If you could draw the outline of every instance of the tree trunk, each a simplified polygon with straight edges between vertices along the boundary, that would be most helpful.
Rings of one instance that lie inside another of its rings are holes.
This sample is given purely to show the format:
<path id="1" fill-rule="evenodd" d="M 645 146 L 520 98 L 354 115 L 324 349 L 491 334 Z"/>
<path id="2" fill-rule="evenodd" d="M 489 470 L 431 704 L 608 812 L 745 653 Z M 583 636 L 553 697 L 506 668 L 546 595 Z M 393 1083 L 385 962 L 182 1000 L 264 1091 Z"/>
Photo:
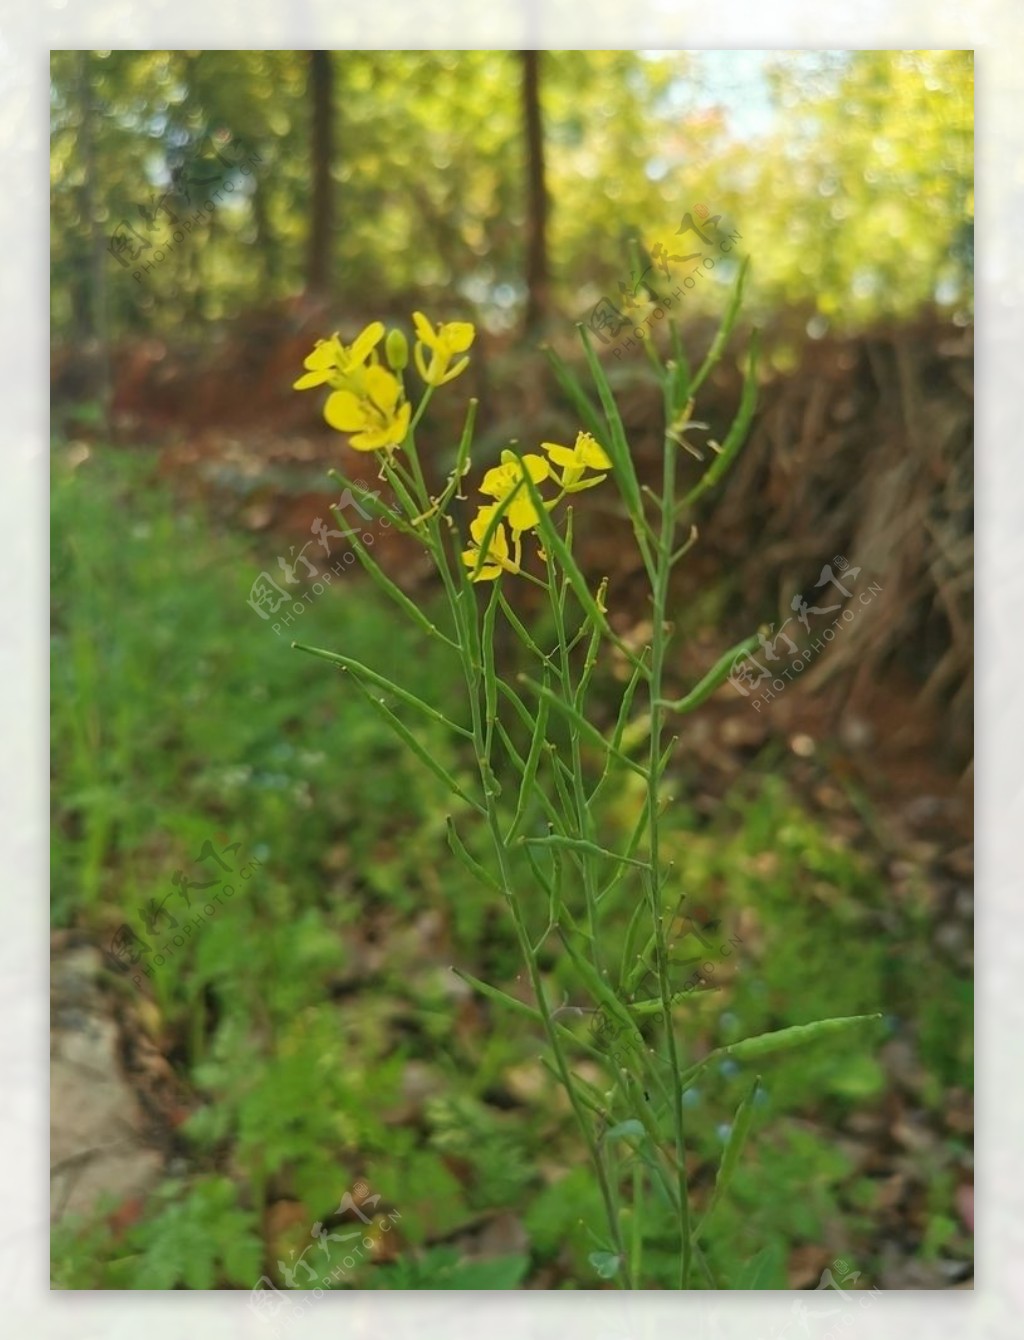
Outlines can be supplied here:
<path id="1" fill-rule="evenodd" d="M 526 206 L 526 280 L 527 290 L 526 329 L 532 333 L 540 328 L 548 312 L 549 286 L 546 230 L 547 226 L 548 200 L 545 183 L 544 148 L 539 91 L 540 53 L 536 51 L 522 51 L 523 73 L 522 89 L 523 99 L 527 197 Z"/>
<path id="2" fill-rule="evenodd" d="M 332 129 L 333 117 L 333 72 L 330 52 L 313 50 L 310 54 L 310 84 L 312 115 L 311 152 L 312 212 L 307 271 L 307 290 L 312 294 L 326 294 L 330 281 L 331 238 L 333 223 L 333 186 L 331 172 L 333 157 Z"/>
<path id="3" fill-rule="evenodd" d="M 279 256 L 277 239 L 270 225 L 266 183 L 257 175 L 254 180 L 251 202 L 253 213 L 256 249 L 260 258 L 260 280 L 262 297 L 268 300 L 274 295 L 279 274 Z"/>

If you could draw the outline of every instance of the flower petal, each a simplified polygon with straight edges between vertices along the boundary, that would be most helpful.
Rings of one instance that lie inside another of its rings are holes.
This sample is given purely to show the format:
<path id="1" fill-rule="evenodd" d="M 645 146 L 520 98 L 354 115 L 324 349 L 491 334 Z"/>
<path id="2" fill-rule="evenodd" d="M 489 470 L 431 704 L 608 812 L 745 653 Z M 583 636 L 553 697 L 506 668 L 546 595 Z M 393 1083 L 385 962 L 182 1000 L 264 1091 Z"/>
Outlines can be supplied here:
<path id="1" fill-rule="evenodd" d="M 499 499 L 505 496 L 514 485 L 515 479 L 510 477 L 506 466 L 502 465 L 493 467 L 486 472 L 478 490 L 483 493 Z"/>
<path id="2" fill-rule="evenodd" d="M 297 379 L 293 384 L 293 389 L 299 390 L 308 389 L 326 383 L 329 379 L 331 374 L 329 369 L 323 369 L 323 370 L 311 371 L 304 374 Z"/>
<path id="3" fill-rule="evenodd" d="M 304 360 L 304 367 L 311 370 L 319 370 L 328 368 L 341 361 L 342 353 L 342 347 L 336 335 L 326 339 L 319 340 L 313 350 Z"/>
<path id="4" fill-rule="evenodd" d="M 401 385 L 394 375 L 378 364 L 365 370 L 365 384 L 367 396 L 386 414 L 391 415 L 397 403 L 401 390 Z"/>
<path id="5" fill-rule="evenodd" d="M 604 450 L 589 433 L 581 431 L 578 435 L 575 448 L 578 458 L 590 468 L 607 470 L 612 468 L 612 462 Z"/>
<path id="6" fill-rule="evenodd" d="M 529 497 L 520 496 L 515 498 L 508 508 L 505 515 L 514 532 L 521 532 L 532 529 L 539 523 L 539 517 L 537 511 Z"/>
<path id="7" fill-rule="evenodd" d="M 382 450 L 389 445 L 387 439 L 389 434 L 379 428 L 369 428 L 349 438 L 349 445 L 356 450 L 365 452 Z"/>
<path id="8" fill-rule="evenodd" d="M 417 335 L 420 341 L 431 348 L 436 348 L 438 343 L 438 337 L 434 328 L 424 315 L 418 311 L 413 313 L 413 320 Z"/>
<path id="9" fill-rule="evenodd" d="M 549 463 L 542 457 L 533 453 L 525 455 L 521 458 L 534 483 L 542 482 L 551 475 Z"/>
<path id="10" fill-rule="evenodd" d="M 567 468 L 576 464 L 576 456 L 573 449 L 556 443 L 542 442 L 541 447 L 557 465 Z"/>
<path id="11" fill-rule="evenodd" d="M 411 404 L 407 401 L 401 405 L 393 422 L 393 429 L 396 446 L 400 446 L 407 435 L 411 418 Z"/>
<path id="12" fill-rule="evenodd" d="M 497 509 L 497 504 L 480 506 L 476 517 L 470 523 L 471 535 L 478 545 L 482 544 L 491 521 Z M 503 522 L 499 522 L 491 538 L 488 549 L 487 559 L 506 559 L 508 555 L 508 546 Z"/>
<path id="13" fill-rule="evenodd" d="M 378 321 L 369 324 L 360 334 L 353 343 L 346 356 L 346 362 L 349 366 L 363 364 L 371 352 L 384 336 L 385 330 L 384 324 Z"/>
<path id="14" fill-rule="evenodd" d="M 475 338 L 475 327 L 469 322 L 451 322 L 443 325 L 441 331 L 441 338 L 452 352 L 461 353 L 470 348 Z"/>
<path id="15" fill-rule="evenodd" d="M 366 425 L 366 413 L 362 401 L 351 392 L 344 389 L 331 393 L 324 406 L 324 418 L 330 426 L 342 432 L 357 432 Z"/>

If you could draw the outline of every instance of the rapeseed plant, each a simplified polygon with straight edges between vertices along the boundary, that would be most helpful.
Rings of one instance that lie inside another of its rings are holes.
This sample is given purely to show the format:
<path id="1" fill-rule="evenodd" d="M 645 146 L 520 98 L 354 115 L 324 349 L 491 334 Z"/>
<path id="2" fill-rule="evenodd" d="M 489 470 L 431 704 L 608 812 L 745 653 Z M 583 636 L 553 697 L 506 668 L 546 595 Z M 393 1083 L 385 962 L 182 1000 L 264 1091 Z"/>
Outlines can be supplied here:
<path id="1" fill-rule="evenodd" d="M 452 855 L 507 906 L 528 974 L 534 1003 L 527 1004 L 464 972 L 459 975 L 499 1006 L 531 1019 L 547 1038 L 549 1068 L 567 1095 L 600 1190 L 607 1224 L 589 1261 L 599 1277 L 642 1288 L 645 1205 L 668 1206 L 678 1230 L 678 1287 L 720 1287 L 701 1249 L 701 1233 L 727 1189 L 753 1122 L 757 1079 L 732 1118 L 713 1193 L 698 1221 L 687 1174 L 686 1093 L 709 1064 L 727 1055 L 746 1062 L 844 1032 L 878 1015 L 827 1020 L 731 1043 L 698 1060 L 684 1051 L 689 992 L 672 990 L 669 931 L 678 901 L 659 838 L 665 775 L 676 742 L 666 739 L 669 719 L 697 708 L 726 680 L 736 658 L 758 643 L 753 635 L 728 652 L 682 699 L 666 699 L 663 683 L 671 627 L 667 615 L 669 577 L 693 542 L 692 505 L 720 482 L 746 437 L 756 402 L 756 338 L 752 340 L 737 417 L 696 487 L 677 498 L 677 462 L 698 390 L 725 349 L 741 305 L 744 264 L 717 337 L 698 372 L 692 375 L 674 324 L 671 356 L 663 360 L 648 343 L 664 405 L 661 491 L 641 488 L 616 401 L 584 327 L 579 329 L 597 403 L 553 351 L 548 355 L 582 422 L 573 446 L 541 441 L 538 451 L 507 451 L 481 478 L 465 544 L 455 506 L 470 470 L 477 402 L 469 404 L 454 467 L 438 494 L 429 493 L 414 434 L 433 394 L 466 371 L 476 331 L 470 322 L 433 323 L 416 311 L 413 364 L 425 386 L 414 411 L 405 386 L 409 347 L 403 333 L 373 322 L 346 348 L 335 335 L 312 350 L 295 388 L 329 387 L 323 415 L 357 450 L 375 452 L 394 503 L 360 489 L 335 470 L 331 476 L 364 506 L 421 545 L 432 558 L 447 600 L 449 627 L 441 629 L 379 566 L 356 531 L 346 532 L 366 572 L 427 636 L 440 638 L 459 652 L 466 691 L 467 721 L 452 721 L 417 695 L 412 680 L 399 684 L 339 652 L 300 647 L 339 666 L 404 742 L 488 831 L 493 858 L 487 869 L 470 853 L 451 815 L 447 827 Z M 593 588 L 573 556 L 571 495 L 603 485 L 617 487 L 650 585 L 650 645 L 638 650 L 620 638 L 607 619 L 607 582 Z M 618 851 L 597 830 L 594 804 L 615 767 L 642 778 L 645 800 L 637 828 Z M 379 696 L 382 689 L 407 713 L 441 722 L 473 752 L 477 780 L 469 790 L 418 742 L 413 728 Z M 602 733 L 588 716 L 588 694 L 602 644 L 612 644 L 629 669 L 614 728 Z M 546 651 L 514 611 L 503 585 L 524 579 L 545 591 L 557 644 Z M 540 948 L 557 932 L 574 979 L 577 1005 L 553 1004 L 539 964 Z M 510 682 L 495 658 L 495 627 L 501 613 L 537 669 Z M 588 1014 L 608 1021 L 619 1040 L 612 1055 L 578 1026 Z M 625 905 L 630 917 L 624 948 L 612 947 L 607 916 Z M 602 1068 L 607 1084 L 599 1088 L 578 1073 L 582 1055 Z M 597 750 L 604 766 L 596 785 L 584 766 L 583 745 Z M 523 853 L 535 887 L 526 898 L 513 866 Z M 645 975 L 654 979 L 647 998 L 637 999 Z M 547 832 L 536 832 L 536 810 L 544 814 Z M 511 797 L 498 778 L 516 777 Z M 486 582 L 490 594 L 481 604 L 476 588 Z M 547 908 L 543 924 L 536 924 L 539 901 Z M 377 356 L 383 338 L 388 367 Z"/>

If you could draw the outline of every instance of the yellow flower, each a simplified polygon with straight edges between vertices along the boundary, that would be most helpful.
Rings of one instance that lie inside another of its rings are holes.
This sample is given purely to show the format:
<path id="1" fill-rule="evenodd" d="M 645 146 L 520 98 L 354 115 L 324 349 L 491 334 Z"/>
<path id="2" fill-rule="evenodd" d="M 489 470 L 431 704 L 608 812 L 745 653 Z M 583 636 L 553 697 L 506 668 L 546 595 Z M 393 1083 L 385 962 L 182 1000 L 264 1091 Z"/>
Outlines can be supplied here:
<path id="1" fill-rule="evenodd" d="M 349 444 L 359 451 L 390 450 L 402 444 L 408 431 L 412 406 L 401 398 L 401 384 L 395 376 L 379 365 L 372 365 L 365 369 L 361 379 L 362 387 L 359 393 L 349 389 L 335 390 L 328 398 L 324 408 L 324 417 L 330 426 L 342 432 L 353 434 Z"/>
<path id="2" fill-rule="evenodd" d="M 470 579 L 474 581 L 492 580 L 501 575 L 502 571 L 519 572 L 518 540 L 516 544 L 517 553 L 515 562 L 510 559 L 508 543 L 503 522 L 499 522 L 491 536 L 482 566 Z M 474 544 L 462 552 L 462 561 L 472 574 L 480 558 L 481 547 L 498 504 L 482 505 L 469 526 Z"/>
<path id="3" fill-rule="evenodd" d="M 548 478 L 551 472 L 548 463 L 539 455 L 527 454 L 521 458 L 506 449 L 501 456 L 501 464 L 487 471 L 480 486 L 480 491 L 493 497 L 500 503 L 519 486 L 519 491 L 505 513 L 514 535 L 536 527 L 539 521 L 539 517 L 524 481 L 524 468 L 536 485 Z"/>
<path id="4" fill-rule="evenodd" d="M 544 441 L 541 445 L 554 464 L 562 468 L 562 475 L 554 475 L 566 493 L 578 492 L 599 484 L 607 475 L 602 474 L 590 479 L 583 479 L 585 471 L 591 469 L 607 471 L 612 468 L 612 461 L 590 433 L 581 431 L 577 436 L 574 448 Z"/>
<path id="5" fill-rule="evenodd" d="M 413 312 L 413 319 L 418 339 L 414 351 L 416 366 L 424 382 L 435 387 L 445 384 L 465 370 L 470 360 L 464 356 L 452 365 L 453 358 L 469 349 L 475 337 L 475 327 L 469 322 L 456 322 L 441 324 L 436 331 L 421 312 Z M 426 350 L 430 351 L 429 366 L 425 360 Z"/>
<path id="6" fill-rule="evenodd" d="M 330 338 L 318 341 L 314 349 L 304 360 L 304 367 L 308 370 L 293 385 L 293 389 L 301 390 L 327 384 L 336 390 L 347 389 L 361 392 L 366 370 L 365 365 L 374 353 L 375 348 L 384 335 L 384 324 L 374 321 L 363 330 L 350 347 L 346 348 L 335 333 Z"/>

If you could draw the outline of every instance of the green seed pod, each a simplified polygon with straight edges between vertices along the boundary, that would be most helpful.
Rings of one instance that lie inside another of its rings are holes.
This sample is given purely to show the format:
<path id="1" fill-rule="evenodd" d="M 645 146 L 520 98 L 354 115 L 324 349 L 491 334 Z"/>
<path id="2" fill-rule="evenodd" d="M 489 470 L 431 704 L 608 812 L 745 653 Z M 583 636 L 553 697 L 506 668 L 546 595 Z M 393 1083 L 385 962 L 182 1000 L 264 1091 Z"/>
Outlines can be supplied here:
<path id="1" fill-rule="evenodd" d="M 399 372 L 405 369 L 408 363 L 408 344 L 405 334 L 399 329 L 395 328 L 389 331 L 386 338 L 385 349 L 388 362 L 393 371 Z"/>
<path id="2" fill-rule="evenodd" d="M 781 1051 L 785 1051 L 826 1038 L 831 1038 L 847 1031 L 881 1019 L 881 1014 L 872 1014 L 834 1018 L 803 1025 L 794 1025 L 774 1032 L 745 1039 L 718 1049 L 715 1054 L 730 1057 L 739 1060 L 748 1060 Z"/>

